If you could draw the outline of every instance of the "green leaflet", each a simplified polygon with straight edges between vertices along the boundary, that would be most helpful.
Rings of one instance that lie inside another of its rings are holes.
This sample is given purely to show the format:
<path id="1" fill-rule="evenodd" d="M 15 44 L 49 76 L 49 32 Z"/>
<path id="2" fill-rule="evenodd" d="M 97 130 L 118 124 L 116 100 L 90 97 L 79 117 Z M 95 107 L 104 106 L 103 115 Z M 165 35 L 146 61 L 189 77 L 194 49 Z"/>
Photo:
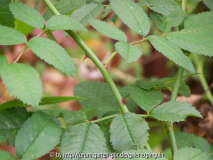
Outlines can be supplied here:
<path id="1" fill-rule="evenodd" d="M 162 91 L 158 91 L 154 89 L 146 90 L 140 88 L 135 85 L 131 88 L 131 90 L 130 95 L 137 104 L 144 110 L 148 112 L 150 111 L 156 106 L 161 103 L 164 99 L 164 97 L 162 93 L 160 92 Z"/>
<path id="2" fill-rule="evenodd" d="M 174 155 L 174 160 L 209 160 L 209 159 L 207 154 L 201 150 L 196 148 L 190 148 L 184 147 L 186 148 L 182 148 L 176 151 Z"/>
<path id="3" fill-rule="evenodd" d="M 58 144 L 61 134 L 62 131 L 58 121 L 54 118 L 47 115 L 43 113 L 37 112 L 30 118 L 26 121 L 18 132 L 18 133 L 15 140 L 15 144 L 17 156 L 21 159 L 26 160 L 36 159 L 46 154 L 52 150 Z"/>
<path id="4" fill-rule="evenodd" d="M 73 77 L 74 77 L 75 71 L 75 67 L 73 62 L 71 58 L 63 48 L 54 41 L 51 40 L 46 38 L 39 37 L 35 37 L 31 39 L 29 40 L 31 41 L 27 42 L 27 46 L 39 57 L 48 63 L 59 69 L 61 71 Z"/>
<path id="5" fill-rule="evenodd" d="M 124 58 L 127 63 L 130 63 L 138 60 L 142 54 L 142 51 L 137 47 L 133 45 L 129 44 L 125 42 L 117 42 L 115 45 L 115 47 L 119 54 Z"/>
<path id="6" fill-rule="evenodd" d="M 2 55 L 0 55 L 0 68 L 3 66 L 8 64 L 8 61 L 6 57 Z"/>
<path id="7" fill-rule="evenodd" d="M 27 42 L 27 40 L 25 36 L 26 35 L 24 35 L 20 32 L 12 28 L 11 28 L 4 26 L 0 26 L 0 45 L 13 45 L 22 44 L 26 42 Z"/>
<path id="8" fill-rule="evenodd" d="M 14 22 L 15 20 L 9 8 L 10 0 L 1 0 L 0 3 L 0 9 L 1 7 L 0 12 L 0 25 L 11 27 L 14 27 Z"/>
<path id="9" fill-rule="evenodd" d="M 101 125 L 99 126 L 101 130 L 104 134 L 104 135 L 106 142 L 106 146 L 109 152 L 112 153 L 114 152 L 112 146 L 110 142 L 110 137 L 109 126 Z"/>
<path id="10" fill-rule="evenodd" d="M 176 27 L 180 25 L 184 19 L 184 15 L 182 10 L 178 3 L 174 0 L 163 0 L 159 1 L 153 0 L 146 0 L 146 4 L 147 3 L 149 4 L 147 5 L 150 9 L 163 15 L 164 18 L 167 19 L 167 23 L 172 27 Z"/>
<path id="11" fill-rule="evenodd" d="M 53 1 L 53 4 L 59 12 L 59 13 L 63 15 L 68 14 L 69 14 L 76 9 L 77 9 L 85 4 L 85 0 L 62 0 L 58 1 L 57 0 Z M 43 17 L 44 15 L 45 20 L 47 20 L 53 16 L 53 14 L 48 8 L 47 10 L 44 14 Z"/>
<path id="12" fill-rule="evenodd" d="M 16 63 L 18 64 L 13 64 L 5 65 L 1 68 L 0 73 L 0 75 L 5 85 L 12 96 L 16 97 L 25 103 L 26 103 L 34 107 L 37 107 L 40 101 L 42 93 L 42 83 L 38 73 L 37 72 L 34 68 L 25 64 L 20 64 Z"/>
<path id="13" fill-rule="evenodd" d="M 22 3 L 14 2 L 16 3 L 12 3 L 9 5 L 10 9 L 14 16 L 15 17 L 19 20 L 33 27 L 41 29 L 44 27 L 44 20 L 43 18 L 38 11 L 33 8 Z"/>
<path id="14" fill-rule="evenodd" d="M 16 158 L 9 152 L 0 150 L 0 156 L 2 160 L 16 160 Z"/>
<path id="15" fill-rule="evenodd" d="M 47 105 L 60 103 L 69 101 L 74 100 L 85 100 L 85 99 L 78 97 L 43 97 L 40 102 L 39 105 L 39 106 L 42 105 Z M 11 108 L 26 107 L 30 105 L 26 104 L 19 100 L 14 100 L 12 101 L 8 101 L 4 103 L 0 104 L 0 110 L 3 110 L 9 108 Z"/>
<path id="16" fill-rule="evenodd" d="M 177 133 L 176 132 L 175 136 L 177 143 L 178 148 L 189 147 L 191 147 L 199 149 L 206 153 L 208 155 L 213 153 L 213 148 L 211 144 L 209 144 L 207 140 L 201 137 L 199 137 L 193 134 L 181 132 Z M 209 158 L 211 160 L 213 160 L 213 155 L 210 155 Z"/>
<path id="17" fill-rule="evenodd" d="M 112 143 L 114 150 L 117 150 L 115 151 L 120 152 L 130 150 L 142 149 L 146 143 L 148 139 L 148 135 L 147 131 L 149 128 L 145 120 L 137 115 L 133 113 L 127 112 L 129 113 L 120 114 L 115 117 L 112 121 L 110 129 L 110 133 L 111 135 L 110 140 Z"/>
<path id="18" fill-rule="evenodd" d="M 27 112 L 25 108 L 19 108 L 15 109 L 7 109 L 0 112 L 0 142 L 7 142 L 8 145 L 13 146 L 15 145 L 15 136 L 25 121 L 29 118 L 31 114 Z"/>
<path id="19" fill-rule="evenodd" d="M 166 35 L 167 39 L 179 47 L 190 52 L 200 54 L 207 56 L 213 56 L 213 44 L 212 46 L 213 38 L 213 32 L 209 32 L 198 30 L 182 30 L 179 32 L 173 32 Z"/>
<path id="20" fill-rule="evenodd" d="M 148 37 L 148 39 L 154 47 L 154 48 L 160 52 L 165 56 L 171 60 L 172 60 L 177 64 L 190 71 L 191 72 L 195 72 L 194 68 L 191 62 L 187 56 L 181 51 L 181 49 L 176 46 L 172 43 L 165 39 L 161 37 L 153 35 L 152 35 Z"/>
<path id="21" fill-rule="evenodd" d="M 64 15 L 57 15 L 52 17 L 51 17 L 48 22 L 46 26 L 46 29 L 51 30 L 72 30 L 87 31 L 87 29 L 81 24 L 72 18 L 68 16 Z"/>
<path id="22" fill-rule="evenodd" d="M 166 16 L 153 11 L 150 12 L 150 17 L 158 28 L 162 31 L 165 32 L 167 32 L 171 30 L 171 27 L 169 23 L 168 22 L 168 17 Z"/>
<path id="23" fill-rule="evenodd" d="M 184 121 L 187 116 L 202 117 L 202 115 L 193 107 L 189 104 L 184 102 L 176 101 L 170 101 L 162 104 L 157 107 L 151 112 L 150 116 L 159 120 L 164 121 L 175 122 Z"/>
<path id="24" fill-rule="evenodd" d="M 184 25 L 185 29 L 195 29 L 204 30 L 208 32 L 213 32 L 213 22 L 212 18 L 213 16 L 213 12 L 203 12 L 203 13 L 191 15 L 185 20 Z"/>
<path id="25" fill-rule="evenodd" d="M 149 33 L 151 25 L 148 17 L 144 10 L 137 4 L 132 1 L 133 0 L 111 0 L 110 3 L 112 8 L 115 12 L 121 19 L 124 23 L 139 34 L 143 36 L 145 36 Z"/>
<path id="26" fill-rule="evenodd" d="M 212 11 L 213 11 L 213 5 L 212 0 L 203 0 L 204 4 Z"/>
<path id="27" fill-rule="evenodd" d="M 127 38 L 125 34 L 120 30 L 116 28 L 105 22 L 99 20 L 91 19 L 87 21 L 96 29 L 96 30 L 105 35 L 111 38 L 115 39 L 119 41 L 122 41 L 127 42 Z"/>
<path id="28" fill-rule="evenodd" d="M 103 10 L 103 6 L 100 4 L 96 4 L 90 3 L 92 4 L 87 4 L 76 10 L 72 13 L 71 17 L 85 26 L 86 25 L 88 24 L 88 19 L 92 19 L 97 17 L 102 11 Z"/>
<path id="29" fill-rule="evenodd" d="M 103 132 L 102 132 L 97 124 L 91 123 L 82 123 L 84 124 L 72 126 L 63 134 L 61 142 L 61 152 L 66 153 L 79 153 L 77 152 L 84 153 L 89 153 L 93 154 L 98 153 L 107 153 L 106 143 L 105 140 Z M 74 158 L 77 160 L 85 160 L 89 158 L 87 158 Z M 70 160 L 70 158 L 62 158 L 65 160 Z M 96 158 L 99 160 L 102 158 Z"/>
<path id="30" fill-rule="evenodd" d="M 108 85 L 109 84 L 98 82 L 91 82 L 87 81 L 89 82 L 82 82 L 76 85 L 75 84 L 74 94 L 75 96 L 79 96 L 85 98 L 87 98 L 87 100 L 81 100 L 79 101 L 82 106 L 82 107 L 86 107 L 96 109 L 102 111 L 117 111 L 119 110 L 117 101 L 116 100 L 111 90 Z"/>
<path id="31" fill-rule="evenodd" d="M 131 150 L 123 152 L 125 156 L 126 154 L 128 158 L 119 158 L 118 156 L 118 160 L 131 160 L 129 159 L 134 160 L 147 160 L 146 154 L 147 156 L 150 155 L 155 155 L 156 157 L 157 158 L 153 157 L 153 158 L 150 157 L 147 159 L 152 160 L 167 160 L 167 158 L 162 158 L 164 157 L 163 153 L 156 153 L 152 151 L 145 149 L 140 149 L 136 150 Z M 145 156 L 144 157 L 142 156 L 136 158 L 135 154 L 136 156 L 136 154 L 140 155 L 142 152 Z"/>
<path id="32" fill-rule="evenodd" d="M 21 32 L 25 35 L 27 35 L 31 33 L 33 31 L 34 27 L 28 25 L 19 20 L 16 20 L 15 23 L 15 29 Z"/>

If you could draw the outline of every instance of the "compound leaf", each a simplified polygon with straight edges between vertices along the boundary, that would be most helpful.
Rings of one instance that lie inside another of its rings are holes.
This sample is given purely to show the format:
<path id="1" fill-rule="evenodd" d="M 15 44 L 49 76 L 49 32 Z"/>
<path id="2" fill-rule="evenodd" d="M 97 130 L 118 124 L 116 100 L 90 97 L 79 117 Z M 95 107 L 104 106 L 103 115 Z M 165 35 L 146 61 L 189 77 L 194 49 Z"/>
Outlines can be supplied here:
<path id="1" fill-rule="evenodd" d="M 127 42 L 127 38 L 125 34 L 120 30 L 116 28 L 105 22 L 99 20 L 91 19 L 87 21 L 96 29 L 96 30 L 105 35 L 111 38 L 115 39 L 119 41 L 122 41 Z"/>
<path id="2" fill-rule="evenodd" d="M 149 128 L 145 120 L 137 115 L 133 113 L 127 112 L 129 113 L 120 114 L 115 117 L 112 121 L 110 129 L 110 133 L 111 135 L 110 140 L 112 143 L 114 149 L 118 152 L 127 151 L 127 150 L 136 149 L 142 149 L 146 143 L 148 139 L 148 135 L 147 131 Z"/>
<path id="3" fill-rule="evenodd" d="M 133 45 L 129 44 L 125 42 L 117 42 L 115 45 L 115 47 L 119 54 L 124 58 L 127 63 L 130 63 L 138 60 L 142 54 L 142 51 L 137 47 Z"/>
<path id="4" fill-rule="evenodd" d="M 209 144 L 207 140 L 201 137 L 199 137 L 193 134 L 181 132 L 177 133 L 176 132 L 175 136 L 177 143 L 178 148 L 189 147 L 191 147 L 196 148 L 201 150 L 207 154 L 208 154 L 208 155 L 213 153 L 213 147 Z M 210 160 L 212 160 L 213 159 L 213 155 L 211 155 L 209 156 Z"/>
<path id="5" fill-rule="evenodd" d="M 93 108 L 102 111 L 117 111 L 118 109 L 118 104 L 111 90 L 108 85 L 109 84 L 98 82 L 83 82 L 76 85 L 75 86 L 74 92 L 75 96 L 79 96 L 83 98 L 87 98 L 87 100 L 81 100 L 79 101 L 82 106 L 84 107 Z"/>
<path id="6" fill-rule="evenodd" d="M 52 2 L 54 3 L 53 4 L 59 12 L 59 13 L 63 15 L 68 14 L 68 15 L 73 11 L 84 5 L 86 0 L 62 0 L 58 1 L 56 0 Z M 53 15 L 53 14 L 48 8 L 46 12 L 45 12 L 43 16 L 44 16 L 45 20 L 46 20 L 52 17 Z"/>
<path id="7" fill-rule="evenodd" d="M 212 46 L 213 38 L 213 32 L 208 32 L 200 30 L 183 30 L 179 32 L 173 32 L 166 35 L 167 39 L 179 47 L 190 52 L 204 55 L 209 56 L 213 56 L 213 44 Z"/>
<path id="8" fill-rule="evenodd" d="M 25 64 L 8 64 L 10 65 L 5 65 L 1 68 L 0 73 L 0 75 L 4 83 L 8 90 L 11 94 L 12 95 L 16 97 L 25 103 L 26 103 L 34 107 L 37 107 L 41 99 L 42 91 L 42 83 L 38 73 L 37 72 L 34 68 Z"/>
<path id="9" fill-rule="evenodd" d="M 17 156 L 21 159 L 26 160 L 35 159 L 40 157 L 52 150 L 57 145 L 60 138 L 61 134 L 62 131 L 59 123 L 56 119 L 45 114 L 40 112 L 37 112 L 30 118 L 26 121 L 18 132 L 17 137 L 16 135 L 15 143 Z"/>
<path id="10" fill-rule="evenodd" d="M 11 153 L 6 151 L 0 150 L 0 156 L 2 160 L 16 160 L 16 159 Z"/>
<path id="11" fill-rule="evenodd" d="M 21 128 L 22 124 L 27 120 L 30 115 L 26 110 L 25 108 L 19 108 L 15 109 L 7 109 L 0 112 L 0 142 L 7 142 L 8 145 L 13 146 L 15 145 L 15 136 L 20 128 Z"/>
<path id="12" fill-rule="evenodd" d="M 84 25 L 84 26 L 88 24 L 88 19 L 92 19 L 97 17 L 102 11 L 103 9 L 103 5 L 99 4 L 95 4 L 91 3 L 92 4 L 87 4 L 76 10 L 72 13 L 71 17 L 75 19 L 77 21 Z"/>
<path id="13" fill-rule="evenodd" d="M 51 17 L 48 22 L 46 26 L 46 29 L 53 30 L 72 30 L 87 31 L 87 29 L 81 24 L 72 18 L 68 16 L 64 15 L 57 15 L 52 17 Z"/>
<path id="14" fill-rule="evenodd" d="M 21 44 L 27 42 L 27 40 L 25 36 L 26 35 L 24 35 L 20 32 L 12 28 L 11 28 L 4 26 L 0 26 L 0 45 L 14 45 Z"/>
<path id="15" fill-rule="evenodd" d="M 152 35 L 148 37 L 148 39 L 154 47 L 154 48 L 160 52 L 165 56 L 171 60 L 172 60 L 177 64 L 190 71 L 191 72 L 195 72 L 194 68 L 191 62 L 187 56 L 182 52 L 180 48 L 179 48 L 169 41 L 161 37 L 153 35 Z"/>
<path id="16" fill-rule="evenodd" d="M 190 148 L 184 147 L 186 148 L 182 148 L 176 151 L 174 155 L 174 160 L 207 160 L 209 159 L 207 154 L 201 150 L 196 148 Z"/>
<path id="17" fill-rule="evenodd" d="M 75 67 L 73 62 L 71 58 L 63 48 L 54 41 L 51 40 L 46 38 L 39 37 L 35 37 L 31 39 L 29 40 L 31 41 L 27 42 L 27 46 L 39 57 L 48 63 L 59 69 L 61 71 L 73 77 L 74 77 L 75 71 Z"/>
<path id="18" fill-rule="evenodd" d="M 1 7 L 0 14 L 0 25 L 11 27 L 14 27 L 14 22 L 15 20 L 9 8 L 9 5 L 11 1 L 9 0 L 1 0 L 0 3 L 0 9 Z"/>
<path id="19" fill-rule="evenodd" d="M 166 102 L 160 105 L 153 110 L 150 115 L 151 116 L 159 120 L 164 121 L 175 122 L 184 121 L 187 116 L 202 117 L 202 115 L 193 107 L 189 104 L 184 102 L 178 101 L 169 101 L 171 102 Z"/>
<path id="20" fill-rule="evenodd" d="M 140 107 L 146 111 L 150 111 L 156 106 L 162 102 L 164 98 L 163 93 L 162 95 L 161 91 L 158 91 L 154 89 L 146 90 L 140 88 L 135 85 L 135 86 L 132 87 L 130 94 L 133 99 Z"/>
<path id="21" fill-rule="evenodd" d="M 14 2 L 16 3 L 12 3 L 9 5 L 10 9 L 14 16 L 15 17 L 19 20 L 33 27 L 41 29 L 44 27 L 44 20 L 43 18 L 38 11 L 31 7 L 22 3 Z"/>
<path id="22" fill-rule="evenodd" d="M 68 153 L 79 153 L 77 152 L 84 153 L 88 153 L 92 154 L 99 153 L 107 153 L 106 143 L 103 132 L 102 132 L 97 124 L 91 123 L 82 123 L 84 124 L 72 126 L 63 134 L 61 142 L 61 152 Z M 86 160 L 86 158 L 77 158 L 77 160 Z M 71 159 L 69 158 L 62 158 L 65 160 Z"/>
<path id="23" fill-rule="evenodd" d="M 150 21 L 145 11 L 139 5 L 135 3 L 131 0 L 111 0 L 110 3 L 112 7 L 112 8 L 115 12 L 121 19 L 124 23 L 139 34 L 143 36 L 145 36 L 149 33 L 150 29 L 151 26 Z"/>
<path id="24" fill-rule="evenodd" d="M 213 31 L 213 21 L 211 19 L 213 16 L 213 12 L 203 12 L 203 13 L 191 15 L 188 17 L 187 18 L 184 23 L 184 28 L 187 29 L 195 29 L 204 30 L 211 32 Z"/>
<path id="25" fill-rule="evenodd" d="M 84 100 L 83 98 L 77 97 L 43 97 L 40 102 L 39 105 L 39 106 L 42 105 L 47 105 L 60 103 L 69 101 L 74 100 Z M 26 104 L 19 100 L 14 100 L 12 101 L 8 101 L 4 103 L 0 104 L 0 110 L 3 110 L 9 108 L 11 108 L 26 107 L 30 105 Z"/>

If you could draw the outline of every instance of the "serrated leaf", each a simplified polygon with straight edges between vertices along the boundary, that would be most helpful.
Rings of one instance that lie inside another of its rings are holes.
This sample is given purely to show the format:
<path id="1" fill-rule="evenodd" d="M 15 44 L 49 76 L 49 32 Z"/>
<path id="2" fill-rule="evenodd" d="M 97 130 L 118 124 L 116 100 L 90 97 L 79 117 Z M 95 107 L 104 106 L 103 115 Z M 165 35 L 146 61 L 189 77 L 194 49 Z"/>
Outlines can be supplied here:
<path id="1" fill-rule="evenodd" d="M 139 79 L 141 80 L 138 80 L 135 82 L 137 86 L 144 89 L 149 90 L 152 88 L 154 87 L 152 86 L 156 85 L 149 80 L 143 79 Z"/>
<path id="2" fill-rule="evenodd" d="M 107 151 L 105 139 L 103 133 L 100 129 L 98 125 L 93 123 L 82 123 L 84 124 L 72 126 L 63 134 L 61 142 L 61 152 L 66 153 L 79 153 L 77 152 L 84 153 L 89 153 L 93 154 L 98 153 L 107 153 Z M 81 158 L 79 157 L 75 159 L 78 160 L 85 160 L 89 158 Z M 71 159 L 69 158 L 62 158 L 65 160 Z"/>
<path id="3" fill-rule="evenodd" d="M 204 4 L 212 11 L 213 11 L 213 5 L 212 0 L 203 0 Z"/>
<path id="4" fill-rule="evenodd" d="M 150 116 L 159 120 L 164 121 L 175 122 L 184 121 L 187 116 L 191 116 L 198 117 L 202 118 L 202 115 L 193 107 L 189 104 L 184 102 L 178 101 L 170 101 L 162 104 L 157 107 L 151 112 Z"/>
<path id="5" fill-rule="evenodd" d="M 34 68 L 25 64 L 8 64 L 10 65 L 5 65 L 1 68 L 0 73 L 0 75 L 5 85 L 12 96 L 16 97 L 25 103 L 26 103 L 34 107 L 37 107 L 41 99 L 42 91 L 42 83 L 38 73 L 37 72 Z"/>
<path id="6" fill-rule="evenodd" d="M 87 21 L 91 24 L 89 25 L 91 25 L 98 31 L 103 34 L 111 38 L 118 40 L 118 41 L 122 41 L 127 42 L 127 38 L 125 34 L 120 30 L 116 28 L 105 22 L 99 20 L 91 19 Z"/>
<path id="7" fill-rule="evenodd" d="M 167 20 L 167 23 L 172 27 L 176 27 L 180 25 L 184 19 L 184 15 L 182 10 L 181 8 L 175 0 L 163 0 L 159 1 L 153 0 L 147 0 L 146 2 L 148 3 L 148 7 L 154 11 L 159 13 L 163 15 L 164 15 Z"/>
<path id="8" fill-rule="evenodd" d="M 73 62 L 71 58 L 63 48 L 54 41 L 51 40 L 46 38 L 39 37 L 35 37 L 31 39 L 27 42 L 27 46 L 39 57 L 48 63 L 59 69 L 61 71 L 73 77 L 74 77 L 75 71 L 75 67 Z"/>
<path id="9" fill-rule="evenodd" d="M 48 22 L 46 26 L 46 29 L 53 30 L 72 30 L 87 31 L 87 29 L 81 24 L 72 18 L 68 16 L 64 15 L 57 15 L 52 17 L 51 17 Z"/>
<path id="10" fill-rule="evenodd" d="M 53 4 L 61 15 L 69 14 L 69 13 L 82 6 L 85 4 L 85 0 L 63 0 L 61 1 L 53 1 Z M 53 14 L 48 8 L 46 12 L 45 12 L 43 16 L 44 16 L 45 20 L 46 20 L 52 17 L 53 15 Z"/>
<path id="11" fill-rule="evenodd" d="M 15 20 L 9 8 L 9 3 L 10 5 L 11 0 L 1 0 L 0 3 L 0 9 L 1 7 L 0 14 L 0 25 L 11 27 L 14 27 L 14 22 Z"/>
<path id="12" fill-rule="evenodd" d="M 190 148 L 184 147 L 186 148 L 182 148 L 176 151 L 174 155 L 174 160 L 209 160 L 209 159 L 207 154 L 201 150 L 196 148 Z"/>
<path id="13" fill-rule="evenodd" d="M 209 159 L 211 160 L 213 159 L 213 155 L 210 155 L 211 154 L 213 153 L 213 148 L 211 144 L 209 144 L 207 140 L 201 137 L 199 137 L 193 134 L 181 132 L 177 133 L 176 132 L 175 136 L 177 144 L 177 147 L 180 148 L 187 147 L 191 147 L 195 148 L 200 149 L 204 152 L 209 155 Z"/>
<path id="14" fill-rule="evenodd" d="M 22 3 L 14 2 L 16 3 L 11 3 L 9 6 L 11 11 L 14 16 L 15 17 L 19 20 L 33 27 L 41 29 L 44 27 L 44 20 L 43 18 L 38 11 L 31 7 Z"/>
<path id="15" fill-rule="evenodd" d="M 113 153 L 113 149 L 111 144 L 110 141 L 110 137 L 109 126 L 101 125 L 99 126 L 100 128 L 104 134 L 104 135 L 106 142 L 106 146 L 109 152 L 112 153 Z"/>
<path id="16" fill-rule="evenodd" d="M 144 110 L 148 112 L 150 111 L 156 106 L 161 103 L 164 99 L 164 97 L 162 93 L 160 92 L 162 91 L 158 91 L 154 89 L 146 90 L 140 88 L 135 85 L 131 89 L 131 93 L 130 91 L 131 96 L 136 103 Z"/>
<path id="17" fill-rule="evenodd" d="M 142 54 L 142 51 L 137 47 L 133 45 L 129 44 L 125 42 L 117 42 L 115 45 L 115 47 L 119 54 L 124 58 L 127 63 L 130 63 L 138 60 Z"/>
<path id="18" fill-rule="evenodd" d="M 20 128 L 21 128 L 22 124 L 27 120 L 30 115 L 26 110 L 25 108 L 19 108 L 17 109 L 7 109 L 0 112 L 0 142 L 7 142 L 8 145 L 13 146 L 14 146 L 15 140 L 15 136 Z"/>
<path id="19" fill-rule="evenodd" d="M 43 97 L 40 102 L 39 105 L 39 106 L 42 105 L 47 105 L 60 103 L 69 101 L 74 100 L 85 100 L 84 98 L 76 97 Z M 29 106 L 29 104 L 26 104 L 19 100 L 14 100 L 12 101 L 8 101 L 4 103 L 0 104 L 0 110 L 3 110 L 8 108 L 12 108 L 25 107 Z"/>
<path id="20" fill-rule="evenodd" d="M 25 23 L 21 22 L 23 21 L 17 20 L 15 22 L 15 29 L 23 33 L 24 35 L 28 35 L 29 34 L 33 31 L 34 27 L 30 26 Z"/>
<path id="21" fill-rule="evenodd" d="M 171 27 L 169 23 L 168 22 L 168 17 L 166 16 L 153 11 L 150 12 L 150 17 L 158 28 L 162 31 L 165 32 L 167 32 L 171 30 Z"/>
<path id="22" fill-rule="evenodd" d="M 171 60 L 172 60 L 177 64 L 190 71 L 191 72 L 195 72 L 194 68 L 191 62 L 187 56 L 182 52 L 180 48 L 179 48 L 169 41 L 161 37 L 153 35 L 152 35 L 148 37 L 148 39 L 154 47 L 154 48 L 160 52 L 165 56 Z"/>
<path id="23" fill-rule="evenodd" d="M 131 87 L 133 86 L 125 86 L 121 88 L 119 88 L 119 92 L 120 91 L 122 97 L 124 98 L 122 99 L 128 100 L 126 102 L 126 106 L 127 106 L 129 111 L 131 112 L 135 110 L 138 105 L 137 106 L 137 102 L 136 104 L 135 102 L 130 95 Z"/>
<path id="24" fill-rule="evenodd" d="M 81 101 L 81 100 L 79 101 L 82 106 L 84 107 L 93 108 L 102 111 L 116 111 L 120 108 L 118 108 L 118 104 L 111 90 L 108 85 L 109 84 L 98 82 L 91 82 L 87 81 L 89 82 L 82 82 L 76 85 L 75 84 L 74 94 L 75 96 L 79 96 L 83 98 L 85 98 L 88 100 Z"/>
<path id="25" fill-rule="evenodd" d="M 11 28 L 4 26 L 0 26 L 0 45 L 13 45 L 22 44 L 26 42 L 27 42 L 27 40 L 25 36 L 20 32 L 12 28 Z"/>
<path id="26" fill-rule="evenodd" d="M 2 55 L 0 55 L 0 68 L 3 66 L 8 64 L 8 61 L 6 57 Z"/>
<path id="27" fill-rule="evenodd" d="M 119 158 L 118 156 L 118 160 L 131 160 L 129 159 L 134 160 L 148 160 L 146 159 L 153 160 L 159 159 L 162 160 L 166 160 L 168 159 L 164 158 L 164 154 L 159 152 L 160 153 L 156 153 L 152 151 L 145 149 L 140 149 L 136 150 L 131 150 L 123 152 L 122 151 L 123 155 L 126 155 L 122 158 Z M 151 156 L 149 157 L 148 155 L 156 155 L 152 157 Z M 124 157 L 128 157 L 129 158 L 124 158 Z M 142 155 L 143 154 L 145 155 Z"/>
<path id="28" fill-rule="evenodd" d="M 213 16 L 213 12 L 203 12 L 203 13 L 191 15 L 188 17 L 187 18 L 184 23 L 184 28 L 187 29 L 195 29 L 204 30 L 208 32 L 208 31 L 211 32 L 213 31 L 213 21 L 211 19 Z"/>
<path id="29" fill-rule="evenodd" d="M 179 47 L 190 52 L 200 54 L 207 56 L 213 56 L 213 36 L 213 32 L 209 32 L 198 30 L 183 30 L 179 32 L 173 32 L 166 35 L 167 39 Z"/>
<path id="30" fill-rule="evenodd" d="M 2 160 L 16 160 L 16 159 L 11 153 L 6 151 L 0 150 L 0 156 Z"/>
<path id="31" fill-rule="evenodd" d="M 143 148 L 146 143 L 148 139 L 148 135 L 147 131 L 149 128 L 145 120 L 137 115 L 133 113 L 127 112 L 129 113 L 120 114 L 115 117 L 112 121 L 110 129 L 110 133 L 111 135 L 110 140 L 112 143 L 114 150 L 116 150 L 118 152 L 126 151 L 128 150 L 135 149 L 133 150 L 139 149 L 143 149 Z"/>
<path id="32" fill-rule="evenodd" d="M 17 135 L 15 140 L 16 152 L 17 156 L 21 159 L 26 160 L 31 160 L 36 159 L 42 156 L 52 150 L 58 143 L 59 139 L 61 135 L 61 128 L 57 120 L 56 119 L 45 114 L 40 112 L 37 112 L 23 124 Z"/>
<path id="33" fill-rule="evenodd" d="M 99 4 L 95 4 L 91 3 L 92 4 L 87 4 L 76 10 L 71 14 L 71 17 L 85 26 L 86 25 L 88 24 L 88 19 L 92 19 L 97 17 L 102 11 L 103 10 L 103 6 Z"/>
<path id="34" fill-rule="evenodd" d="M 148 17 L 144 10 L 137 4 L 135 3 L 131 0 L 111 0 L 110 3 L 112 8 L 122 21 L 132 29 L 142 36 L 146 36 L 149 33 L 151 25 Z"/>

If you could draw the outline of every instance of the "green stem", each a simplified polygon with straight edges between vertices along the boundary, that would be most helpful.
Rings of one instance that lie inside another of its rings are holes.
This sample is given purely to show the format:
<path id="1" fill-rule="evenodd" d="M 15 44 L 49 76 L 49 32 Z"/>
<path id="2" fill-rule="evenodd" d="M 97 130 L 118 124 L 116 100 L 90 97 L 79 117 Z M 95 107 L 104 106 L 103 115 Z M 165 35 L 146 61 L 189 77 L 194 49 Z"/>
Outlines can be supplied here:
<path id="1" fill-rule="evenodd" d="M 102 118 L 92 121 L 89 122 L 94 123 L 95 123 L 103 121 L 109 119 L 111 119 L 117 116 L 117 114 L 113 115 Z"/>
<path id="2" fill-rule="evenodd" d="M 19 55 L 14 62 L 15 63 L 17 63 L 20 58 L 26 50 L 28 47 L 29 46 L 25 46 L 25 47 Z"/>
<path id="3" fill-rule="evenodd" d="M 152 151 L 152 150 L 148 143 L 146 143 L 145 146 L 146 149 L 150 151 Z"/>
<path id="4" fill-rule="evenodd" d="M 203 66 L 204 62 L 202 58 L 200 58 L 197 54 L 193 54 L 194 61 L 196 65 L 196 71 L 201 74 L 198 74 L 198 76 L 199 78 L 204 91 L 205 92 L 207 97 L 211 103 L 212 105 L 213 103 L 213 96 L 210 90 L 209 89 L 208 84 L 205 77 L 203 73 Z"/>
<path id="5" fill-rule="evenodd" d="M 105 69 L 109 69 L 108 68 L 109 63 L 110 63 L 117 53 L 117 51 L 116 51 L 114 52 L 113 52 L 107 61 L 105 65 Z"/>
<path id="6" fill-rule="evenodd" d="M 70 30 L 69 30 L 67 31 L 66 31 L 75 41 L 84 51 L 88 56 L 95 64 L 100 71 L 104 77 L 106 81 L 111 89 L 120 107 L 123 113 L 128 112 L 129 112 L 127 106 L 121 102 L 122 98 L 116 86 L 109 73 L 107 69 L 105 69 L 102 63 L 97 57 L 85 43 L 76 33 Z M 52 12 L 52 13 L 56 15 L 60 15 L 60 14 L 57 10 L 49 0 L 44 0 L 45 3 Z"/>
<path id="7" fill-rule="evenodd" d="M 56 42 L 56 40 L 52 32 L 53 31 L 47 30 L 45 33 L 49 39 L 50 39 Z"/>

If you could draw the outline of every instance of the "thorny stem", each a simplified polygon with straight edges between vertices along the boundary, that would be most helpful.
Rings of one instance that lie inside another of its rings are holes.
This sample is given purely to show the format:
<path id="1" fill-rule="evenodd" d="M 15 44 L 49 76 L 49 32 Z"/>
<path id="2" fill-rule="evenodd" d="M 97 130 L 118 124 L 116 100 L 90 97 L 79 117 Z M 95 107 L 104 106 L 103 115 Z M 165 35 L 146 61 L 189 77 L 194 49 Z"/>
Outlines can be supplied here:
<path id="1" fill-rule="evenodd" d="M 174 155 L 177 150 L 177 146 L 175 137 L 173 129 L 173 123 L 165 122 L 164 122 L 167 133 L 169 140 L 169 142 L 170 144 L 173 157 L 174 157 Z M 170 101 L 175 101 L 177 97 L 179 88 L 182 80 L 184 69 L 183 67 L 179 67 L 178 74 L 177 72 L 177 77 L 175 83 L 174 88 L 171 95 Z M 185 16 L 186 6 L 187 0 L 182 0 L 182 9 Z M 183 28 L 183 25 L 180 27 Z"/>
<path id="2" fill-rule="evenodd" d="M 15 63 L 19 62 L 18 61 L 21 57 L 28 47 L 29 46 L 25 46 L 25 47 L 19 55 L 14 62 Z M 44 32 L 45 33 L 46 30 L 43 31 L 37 35 L 37 37 L 41 36 Z"/>
<path id="3" fill-rule="evenodd" d="M 108 68 L 109 63 L 110 63 L 117 53 L 117 51 L 116 51 L 114 52 L 113 52 L 107 61 L 105 65 L 105 69 L 109 69 Z"/>
<path id="4" fill-rule="evenodd" d="M 85 43 L 76 33 L 70 30 L 66 31 L 75 41 L 84 51 L 88 56 L 95 64 L 100 71 L 104 77 L 106 81 L 111 89 L 123 113 L 128 112 L 130 112 L 129 111 L 126 105 L 121 102 L 122 98 L 116 86 L 109 73 L 107 69 L 105 69 L 102 63 L 97 57 Z M 50 1 L 51 0 L 44 0 L 45 3 L 50 10 L 54 15 L 60 15 L 60 14 L 54 6 Z"/>

